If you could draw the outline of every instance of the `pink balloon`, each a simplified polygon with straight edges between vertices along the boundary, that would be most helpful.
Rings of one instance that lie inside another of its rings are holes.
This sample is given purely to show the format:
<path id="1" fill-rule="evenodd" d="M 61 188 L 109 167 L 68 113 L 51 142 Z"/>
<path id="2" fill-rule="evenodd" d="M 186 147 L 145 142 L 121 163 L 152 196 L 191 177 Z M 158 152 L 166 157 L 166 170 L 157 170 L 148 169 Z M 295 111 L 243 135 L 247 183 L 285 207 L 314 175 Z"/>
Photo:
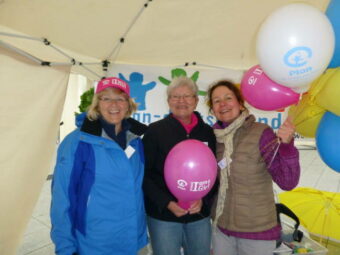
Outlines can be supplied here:
<path id="1" fill-rule="evenodd" d="M 172 148 L 168 154 L 165 162 L 164 171 L 165 180 L 168 187 L 171 192 L 179 201 L 179 205 L 185 209 L 190 208 L 190 202 L 201 199 L 203 197 L 208 193 L 215 183 L 217 172 L 217 163 L 214 154 L 207 145 L 200 141 L 192 139 L 188 139 L 179 143 Z"/>
<path id="2" fill-rule="evenodd" d="M 245 99 L 249 104 L 258 109 L 268 111 L 281 109 L 293 104 L 297 103 L 299 100 L 299 94 L 295 92 L 291 89 L 282 85 L 276 83 L 270 79 L 268 77 L 264 72 L 258 64 L 248 70 L 244 75 L 241 84 L 241 91 Z"/>

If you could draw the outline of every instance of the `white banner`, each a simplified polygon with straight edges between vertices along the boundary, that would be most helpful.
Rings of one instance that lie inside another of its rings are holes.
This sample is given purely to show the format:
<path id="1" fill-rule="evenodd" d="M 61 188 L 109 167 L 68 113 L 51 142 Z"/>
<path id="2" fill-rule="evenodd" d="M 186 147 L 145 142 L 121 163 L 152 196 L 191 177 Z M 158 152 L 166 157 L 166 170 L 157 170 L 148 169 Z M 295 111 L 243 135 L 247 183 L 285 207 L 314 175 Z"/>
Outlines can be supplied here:
<path id="1" fill-rule="evenodd" d="M 132 117 L 146 124 L 159 120 L 168 114 L 169 110 L 166 98 L 166 89 L 168 84 L 175 76 L 184 75 L 192 78 L 196 81 L 200 91 L 199 102 L 197 109 L 201 114 L 204 121 L 213 126 L 216 120 L 215 117 L 208 112 L 208 108 L 205 103 L 205 93 L 211 83 L 222 79 L 226 79 L 239 84 L 243 75 L 243 70 L 238 70 L 215 68 L 211 68 L 199 66 L 181 67 L 166 67 L 154 66 L 132 65 L 115 65 L 109 69 L 108 76 L 116 76 L 128 82 L 131 88 L 131 95 L 139 105 L 138 110 Z M 261 111 L 247 105 L 248 109 L 256 116 L 258 122 L 266 123 L 276 131 L 284 121 L 288 112 L 284 109 L 280 111 Z M 314 145 L 314 139 L 307 139 L 297 134 L 296 137 L 297 144 Z"/>

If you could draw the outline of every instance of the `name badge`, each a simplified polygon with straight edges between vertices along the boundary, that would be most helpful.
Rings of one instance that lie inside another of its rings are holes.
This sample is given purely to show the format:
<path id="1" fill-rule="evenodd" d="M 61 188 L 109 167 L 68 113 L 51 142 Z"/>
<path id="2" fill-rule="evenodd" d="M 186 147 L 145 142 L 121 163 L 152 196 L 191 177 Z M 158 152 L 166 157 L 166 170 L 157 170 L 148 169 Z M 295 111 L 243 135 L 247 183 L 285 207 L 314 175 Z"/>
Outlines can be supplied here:
<path id="1" fill-rule="evenodd" d="M 228 163 L 226 159 L 227 158 L 224 158 L 218 162 L 218 167 L 219 165 L 220 169 L 223 169 L 227 167 Z"/>
<path id="2" fill-rule="evenodd" d="M 129 158 L 133 155 L 133 154 L 135 151 L 135 149 L 131 146 L 130 145 L 125 149 L 125 153 L 128 159 Z"/>

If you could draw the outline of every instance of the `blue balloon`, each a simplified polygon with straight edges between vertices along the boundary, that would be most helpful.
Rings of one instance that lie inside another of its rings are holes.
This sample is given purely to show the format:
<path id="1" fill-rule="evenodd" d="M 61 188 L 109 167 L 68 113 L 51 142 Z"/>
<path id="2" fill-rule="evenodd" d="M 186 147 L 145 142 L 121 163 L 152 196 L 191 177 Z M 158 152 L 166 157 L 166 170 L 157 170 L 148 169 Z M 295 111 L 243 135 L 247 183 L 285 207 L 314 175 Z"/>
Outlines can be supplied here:
<path id="1" fill-rule="evenodd" d="M 328 67 L 329 68 L 335 68 L 339 66 L 340 66 L 340 0 L 331 0 L 331 1 L 328 6 L 326 13 L 326 15 L 330 21 L 332 25 L 335 35 L 335 48 L 333 57 Z"/>
<path id="2" fill-rule="evenodd" d="M 330 112 L 326 112 L 321 119 L 317 129 L 316 136 L 316 146 L 319 154 L 323 161 L 331 168 L 337 172 L 340 172 L 340 117 Z"/>

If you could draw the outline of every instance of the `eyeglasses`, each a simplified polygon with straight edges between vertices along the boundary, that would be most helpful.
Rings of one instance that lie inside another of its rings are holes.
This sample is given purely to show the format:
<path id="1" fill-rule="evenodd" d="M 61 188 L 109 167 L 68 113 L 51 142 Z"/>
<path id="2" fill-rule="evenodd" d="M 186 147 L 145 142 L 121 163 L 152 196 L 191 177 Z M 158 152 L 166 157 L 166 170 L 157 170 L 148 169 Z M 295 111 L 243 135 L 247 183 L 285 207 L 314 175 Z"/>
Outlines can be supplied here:
<path id="1" fill-rule="evenodd" d="M 180 99 L 182 99 L 186 101 L 189 101 L 195 98 L 195 95 L 171 95 L 170 98 L 173 101 L 180 101 Z"/>
<path id="2" fill-rule="evenodd" d="M 98 99 L 104 103 L 109 104 L 114 103 L 118 104 L 122 104 L 128 101 L 126 100 L 128 99 L 121 97 L 114 98 L 106 97 L 101 97 Z"/>

